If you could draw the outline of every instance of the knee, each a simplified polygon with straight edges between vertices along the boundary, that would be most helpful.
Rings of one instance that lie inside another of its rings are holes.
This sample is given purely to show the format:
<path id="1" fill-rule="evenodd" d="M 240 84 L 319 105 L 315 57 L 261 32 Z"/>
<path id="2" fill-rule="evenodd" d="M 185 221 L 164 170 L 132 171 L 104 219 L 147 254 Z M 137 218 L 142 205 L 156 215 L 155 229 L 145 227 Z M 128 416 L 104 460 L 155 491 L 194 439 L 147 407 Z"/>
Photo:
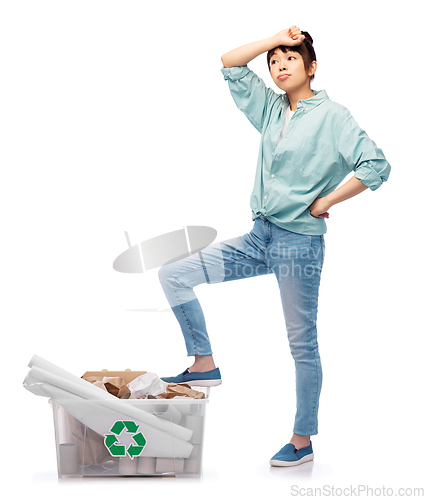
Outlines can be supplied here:
<path id="1" fill-rule="evenodd" d="M 292 350 L 291 351 L 292 356 L 295 362 L 304 363 L 308 364 L 313 363 L 320 357 L 318 349 L 311 349 L 311 347 L 309 348 L 300 348 Z"/>
<path id="2" fill-rule="evenodd" d="M 158 271 L 158 278 L 162 286 L 163 285 L 164 286 L 171 275 L 171 271 L 169 266 L 167 265 L 163 265 Z"/>
<path id="3" fill-rule="evenodd" d="M 298 339 L 289 342 L 290 350 L 294 360 L 299 361 L 307 361 L 312 360 L 316 358 L 318 354 L 318 344 L 317 340 L 310 340 Z"/>
<path id="4" fill-rule="evenodd" d="M 178 262 L 170 262 L 172 263 L 165 264 L 159 268 L 158 273 L 158 277 L 160 282 L 163 287 L 168 285 L 173 287 L 180 286 L 178 279 L 178 277 L 182 274 L 181 270 L 178 266 Z"/>

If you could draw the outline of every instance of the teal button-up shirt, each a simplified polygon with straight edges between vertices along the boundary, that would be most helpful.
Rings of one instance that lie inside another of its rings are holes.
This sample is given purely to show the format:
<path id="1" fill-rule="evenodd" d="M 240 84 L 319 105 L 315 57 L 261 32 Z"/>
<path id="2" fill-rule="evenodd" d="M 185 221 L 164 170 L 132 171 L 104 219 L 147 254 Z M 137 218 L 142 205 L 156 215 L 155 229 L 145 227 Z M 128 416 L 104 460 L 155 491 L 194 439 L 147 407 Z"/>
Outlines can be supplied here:
<path id="1" fill-rule="evenodd" d="M 290 104 L 286 94 L 278 94 L 264 84 L 263 80 L 245 65 L 229 68 L 221 68 L 224 78 L 228 82 L 232 97 L 238 107 L 261 134 L 261 139 L 254 184 L 250 200 L 252 219 L 263 216 L 280 227 L 293 232 L 310 235 L 321 235 L 327 232 L 325 219 L 312 216 L 308 208 L 316 198 L 323 197 L 333 191 L 350 172 L 373 191 L 388 179 L 391 168 L 383 153 L 358 125 L 347 108 L 329 99 L 325 91 L 311 90 L 315 95 L 308 99 L 298 101 L 296 110 L 290 120 L 283 139 L 276 145 L 284 123 L 285 111 Z"/>

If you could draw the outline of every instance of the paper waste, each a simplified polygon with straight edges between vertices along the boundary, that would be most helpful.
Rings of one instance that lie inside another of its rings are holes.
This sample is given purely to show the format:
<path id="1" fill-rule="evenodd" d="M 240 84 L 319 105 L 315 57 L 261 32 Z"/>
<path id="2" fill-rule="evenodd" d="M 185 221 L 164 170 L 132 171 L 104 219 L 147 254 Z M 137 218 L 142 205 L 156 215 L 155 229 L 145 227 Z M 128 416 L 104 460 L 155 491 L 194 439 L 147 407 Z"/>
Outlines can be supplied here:
<path id="1" fill-rule="evenodd" d="M 111 422 L 130 420 L 141 426 L 147 443 L 143 452 L 143 457 L 188 458 L 193 450 L 191 439 L 194 431 L 177 423 L 178 419 L 171 421 L 163 417 L 164 410 L 156 411 L 154 405 L 160 403 L 160 399 L 164 399 L 164 405 L 168 405 L 170 396 L 181 399 L 205 397 L 204 393 L 200 393 L 183 384 L 180 389 L 174 384 L 166 384 L 154 374 L 145 373 L 126 384 L 114 377 L 96 377 L 91 381 L 74 375 L 35 354 L 29 363 L 30 370 L 23 383 L 25 388 L 36 395 L 50 398 L 52 402 L 58 404 L 89 429 L 102 436 L 110 432 Z M 159 398 L 150 405 L 149 401 L 136 399 L 140 397 L 149 397 Z M 191 404 L 186 404 L 187 409 Z"/>

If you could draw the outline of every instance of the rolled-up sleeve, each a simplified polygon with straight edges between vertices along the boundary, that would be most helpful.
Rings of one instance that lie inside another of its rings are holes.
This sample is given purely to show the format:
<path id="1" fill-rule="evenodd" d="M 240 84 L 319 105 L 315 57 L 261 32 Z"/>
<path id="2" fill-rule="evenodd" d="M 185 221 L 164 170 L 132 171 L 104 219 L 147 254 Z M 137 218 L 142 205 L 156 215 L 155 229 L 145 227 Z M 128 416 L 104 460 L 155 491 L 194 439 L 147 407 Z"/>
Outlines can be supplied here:
<path id="1" fill-rule="evenodd" d="M 229 68 L 221 68 L 224 79 L 228 81 L 229 88 L 232 96 L 237 106 L 246 116 L 258 131 L 261 132 L 263 127 L 264 119 L 267 114 L 268 107 L 272 101 L 280 96 L 271 89 L 266 86 L 262 79 L 257 76 L 253 71 L 246 66 L 237 66 Z"/>
<path id="2" fill-rule="evenodd" d="M 391 166 L 387 161 L 381 149 L 377 147 L 373 140 L 369 138 L 365 131 L 360 128 L 351 115 L 346 121 L 342 129 L 338 145 L 338 149 L 346 164 L 354 173 L 354 176 L 373 191 L 379 188 L 383 182 L 387 181 L 391 170 Z"/>

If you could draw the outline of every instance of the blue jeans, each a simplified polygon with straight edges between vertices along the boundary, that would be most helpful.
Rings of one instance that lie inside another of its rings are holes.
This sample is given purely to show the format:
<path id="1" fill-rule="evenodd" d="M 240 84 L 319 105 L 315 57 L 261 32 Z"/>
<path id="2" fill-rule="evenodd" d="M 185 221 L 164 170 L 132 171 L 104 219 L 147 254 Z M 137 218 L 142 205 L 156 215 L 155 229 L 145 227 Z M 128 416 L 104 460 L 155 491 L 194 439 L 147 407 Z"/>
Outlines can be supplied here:
<path id="1" fill-rule="evenodd" d="M 270 274 L 275 274 L 279 288 L 290 348 L 295 364 L 297 408 L 293 432 L 302 435 L 314 435 L 318 433 L 318 410 L 322 379 L 322 371 L 317 339 L 316 325 L 318 305 L 318 293 L 325 251 L 324 235 L 305 235 L 291 232 L 277 226 L 263 217 L 255 219 L 252 231 L 241 236 L 210 245 L 201 251 L 184 259 L 164 265 L 160 269 L 158 275 L 168 301 L 181 327 L 186 345 L 188 356 L 212 354 L 204 316 L 201 306 L 193 290 L 195 286 L 205 283 L 211 284 Z"/>

